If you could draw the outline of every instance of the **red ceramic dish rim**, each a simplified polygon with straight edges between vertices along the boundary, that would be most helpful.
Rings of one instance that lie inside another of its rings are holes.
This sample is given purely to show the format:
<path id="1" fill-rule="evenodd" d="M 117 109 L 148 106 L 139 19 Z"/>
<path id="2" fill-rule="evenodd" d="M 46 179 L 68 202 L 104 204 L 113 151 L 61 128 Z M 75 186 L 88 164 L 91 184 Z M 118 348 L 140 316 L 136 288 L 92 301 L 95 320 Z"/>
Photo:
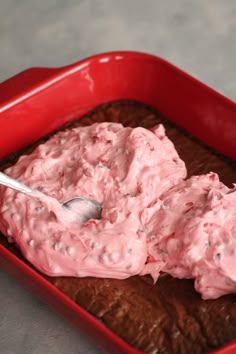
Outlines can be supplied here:
<path id="1" fill-rule="evenodd" d="M 23 71 L 9 79 L 1 83 L 0 84 L 0 89 L 4 89 L 4 86 L 8 84 L 11 80 L 16 80 L 17 76 L 20 76 L 29 70 L 40 70 L 43 75 L 44 70 L 45 72 L 50 71 L 50 78 L 48 81 L 48 74 L 45 80 L 40 80 L 40 84 L 36 84 L 32 82 L 31 86 L 27 89 L 21 91 L 16 94 L 15 95 L 13 90 L 14 97 L 10 91 L 10 96 L 7 100 L 5 97 L 0 98 L 0 113 L 9 108 L 14 104 L 16 104 L 20 101 L 25 99 L 30 96 L 44 89 L 48 86 L 72 74 L 76 71 L 79 71 L 84 65 L 88 66 L 94 61 L 108 60 L 113 59 L 119 57 L 141 57 L 153 60 L 159 63 L 161 62 L 167 66 L 170 71 L 177 72 L 188 79 L 192 82 L 198 85 L 200 84 L 202 90 L 205 90 L 224 100 L 227 105 L 232 105 L 235 110 L 236 104 L 232 100 L 224 96 L 212 88 L 206 85 L 196 78 L 190 75 L 181 69 L 164 59 L 160 57 L 150 54 L 142 52 L 134 51 L 113 51 L 109 52 L 106 52 L 94 55 L 72 64 L 61 67 L 55 68 L 35 68 L 27 69 Z"/>

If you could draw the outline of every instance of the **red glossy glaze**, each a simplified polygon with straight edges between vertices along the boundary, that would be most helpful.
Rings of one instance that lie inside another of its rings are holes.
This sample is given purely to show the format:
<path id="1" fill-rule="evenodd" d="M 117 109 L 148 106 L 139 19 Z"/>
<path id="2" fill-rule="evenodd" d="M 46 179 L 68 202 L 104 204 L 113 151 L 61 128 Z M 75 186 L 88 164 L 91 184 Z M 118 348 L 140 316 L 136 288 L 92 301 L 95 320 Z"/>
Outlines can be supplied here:
<path id="1" fill-rule="evenodd" d="M 231 158 L 236 160 L 236 104 L 162 59 L 147 54 L 134 52 L 114 52 L 98 55 L 66 67 L 57 69 L 39 68 L 30 69 L 0 84 L 0 158 L 29 144 L 67 122 L 79 117 L 99 105 L 113 100 L 126 99 L 135 100 L 151 105 L 159 111 L 166 117 L 185 129 L 208 145 Z M 27 288 L 96 342 L 106 350 L 113 353 L 139 353 L 124 342 L 59 291 L 33 270 L 0 245 L 0 267 L 14 277 Z M 220 354 L 231 354 L 236 353 L 236 341 L 226 347 L 214 352 Z"/>

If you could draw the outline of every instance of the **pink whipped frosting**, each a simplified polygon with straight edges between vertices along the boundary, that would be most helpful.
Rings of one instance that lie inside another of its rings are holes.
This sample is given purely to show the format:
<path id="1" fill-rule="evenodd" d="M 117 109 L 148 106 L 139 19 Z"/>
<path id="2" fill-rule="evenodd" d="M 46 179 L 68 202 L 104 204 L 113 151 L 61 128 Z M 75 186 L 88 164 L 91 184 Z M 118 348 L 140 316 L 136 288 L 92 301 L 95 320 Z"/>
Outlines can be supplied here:
<path id="1" fill-rule="evenodd" d="M 58 133 L 28 156 L 21 157 L 15 165 L 5 171 L 10 176 L 26 184 L 37 191 L 35 198 L 1 187 L 0 192 L 0 229 L 11 241 L 16 243 L 26 258 L 39 270 L 51 276 L 86 276 L 124 278 L 137 274 L 151 274 L 155 282 L 161 271 L 179 278 L 195 278 L 195 289 L 202 294 L 203 299 L 216 298 L 225 294 L 236 292 L 236 188 L 230 189 L 221 183 L 217 175 L 213 173 L 201 176 L 195 176 L 185 181 L 186 173 L 185 164 L 179 157 L 172 143 L 166 136 L 162 124 L 149 131 L 142 128 L 124 128 L 121 124 L 111 123 L 102 123 L 84 127 L 80 127 Z M 69 219 L 60 203 L 77 196 L 85 197 L 96 200 L 102 204 L 102 220 L 91 220 L 84 224 L 78 224 Z"/>
<path id="2" fill-rule="evenodd" d="M 58 133 L 45 143 L 37 147 L 30 155 L 22 156 L 15 165 L 5 171 L 8 175 L 39 191 L 37 198 L 18 193 L 2 186 L 0 192 L 0 229 L 10 240 L 16 243 L 25 257 L 40 271 L 52 276 L 87 276 L 125 278 L 142 272 L 147 259 L 147 231 L 142 215 L 144 210 L 157 202 L 159 197 L 186 177 L 185 163 L 180 159 L 172 143 L 166 136 L 162 124 L 149 131 L 143 128 L 124 128 L 121 124 L 111 123 L 101 123 L 85 127 L 79 127 Z M 85 224 L 76 224 L 62 216 L 61 203 L 76 196 L 84 197 L 96 200 L 102 204 L 102 220 L 91 220 Z"/>
<path id="3" fill-rule="evenodd" d="M 160 270 L 178 278 L 195 278 L 195 289 L 202 294 L 202 299 L 213 299 L 228 293 L 236 293 L 236 188 L 230 189 L 223 185 L 216 174 L 211 173 L 207 175 L 193 177 L 179 184 L 163 194 L 157 203 L 149 210 L 144 211 L 143 218 L 147 224 L 148 232 L 147 239 L 148 259 L 142 273 L 151 273 L 154 279 L 158 278 Z"/>

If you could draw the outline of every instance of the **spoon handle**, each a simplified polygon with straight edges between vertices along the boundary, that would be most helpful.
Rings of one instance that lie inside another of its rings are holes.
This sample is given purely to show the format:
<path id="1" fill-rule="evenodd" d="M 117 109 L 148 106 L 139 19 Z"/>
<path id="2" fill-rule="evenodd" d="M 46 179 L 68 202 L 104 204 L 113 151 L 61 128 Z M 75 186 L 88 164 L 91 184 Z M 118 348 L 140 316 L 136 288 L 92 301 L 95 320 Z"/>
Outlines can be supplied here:
<path id="1" fill-rule="evenodd" d="M 0 184 L 18 191 L 27 194 L 29 194 L 33 192 L 33 190 L 25 185 L 10 177 L 1 172 L 0 173 Z"/>

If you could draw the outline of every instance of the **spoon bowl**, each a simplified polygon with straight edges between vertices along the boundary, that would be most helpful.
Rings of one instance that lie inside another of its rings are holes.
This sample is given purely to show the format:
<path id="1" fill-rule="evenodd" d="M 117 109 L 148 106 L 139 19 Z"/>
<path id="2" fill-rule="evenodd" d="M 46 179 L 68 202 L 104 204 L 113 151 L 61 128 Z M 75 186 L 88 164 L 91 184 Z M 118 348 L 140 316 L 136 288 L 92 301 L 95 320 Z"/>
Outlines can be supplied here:
<path id="1" fill-rule="evenodd" d="M 74 220 L 78 223 L 85 223 L 91 219 L 101 219 L 101 216 L 102 208 L 100 203 L 94 200 L 89 199 L 85 198 L 77 197 L 67 201 L 62 204 L 62 207 L 68 211 L 69 211 L 71 218 L 73 213 Z"/>

